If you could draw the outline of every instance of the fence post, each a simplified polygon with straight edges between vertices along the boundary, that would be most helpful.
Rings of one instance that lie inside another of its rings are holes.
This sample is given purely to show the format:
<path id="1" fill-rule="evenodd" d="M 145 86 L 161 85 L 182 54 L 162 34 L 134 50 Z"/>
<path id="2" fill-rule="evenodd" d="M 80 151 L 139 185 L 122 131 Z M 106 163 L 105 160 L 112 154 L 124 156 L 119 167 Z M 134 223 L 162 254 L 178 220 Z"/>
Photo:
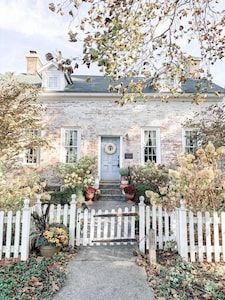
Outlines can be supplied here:
<path id="1" fill-rule="evenodd" d="M 22 227 L 21 246 L 21 259 L 22 261 L 26 261 L 28 259 L 29 255 L 29 250 L 30 232 L 30 223 L 31 213 L 29 205 L 29 199 L 25 199 L 24 202 L 24 206 L 22 210 Z"/>
<path id="2" fill-rule="evenodd" d="M 145 245 L 146 241 L 145 228 L 145 211 L 144 196 L 140 196 L 139 199 L 140 200 L 139 207 L 139 250 L 143 253 L 145 253 Z"/>
<path id="3" fill-rule="evenodd" d="M 179 238 L 178 236 L 179 242 L 179 253 L 184 260 L 187 260 L 188 258 L 188 254 L 187 235 L 187 215 L 186 208 L 183 201 L 181 201 L 181 205 L 178 211 L 178 223 L 177 225 L 179 229 Z"/>
<path id="4" fill-rule="evenodd" d="M 75 243 L 75 232 L 76 216 L 76 196 L 74 193 L 71 197 L 70 208 L 70 212 L 69 229 L 69 245 L 73 247 L 74 247 Z"/>
<path id="5" fill-rule="evenodd" d="M 156 234 L 154 229 L 150 229 L 149 232 L 149 238 L 148 236 L 149 240 L 149 258 L 150 264 L 156 264 Z"/>
<path id="6" fill-rule="evenodd" d="M 36 197 L 35 210 L 38 214 L 40 217 L 42 214 L 42 209 L 41 204 L 42 206 L 41 199 L 41 194 L 37 194 Z"/>

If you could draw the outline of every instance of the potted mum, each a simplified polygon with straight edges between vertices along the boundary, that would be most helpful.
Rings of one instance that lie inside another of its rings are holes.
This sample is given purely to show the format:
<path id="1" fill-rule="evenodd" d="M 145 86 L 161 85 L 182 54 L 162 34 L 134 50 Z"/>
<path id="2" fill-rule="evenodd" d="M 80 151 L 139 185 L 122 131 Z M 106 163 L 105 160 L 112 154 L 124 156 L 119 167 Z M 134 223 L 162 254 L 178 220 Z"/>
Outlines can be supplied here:
<path id="1" fill-rule="evenodd" d="M 40 251 L 41 255 L 47 258 L 52 256 L 60 251 L 60 249 L 68 245 L 68 233 L 66 227 L 60 224 L 51 224 L 47 229 L 43 231 L 37 239 L 36 242 L 36 247 L 38 247 Z"/>
<path id="2" fill-rule="evenodd" d="M 124 188 L 124 193 L 126 198 L 128 202 L 133 201 L 134 197 L 135 197 L 136 189 L 134 184 L 131 184 L 127 186 Z"/>
<path id="3" fill-rule="evenodd" d="M 85 191 L 85 197 L 87 201 L 94 201 L 96 191 L 98 191 L 93 187 L 88 187 Z"/>

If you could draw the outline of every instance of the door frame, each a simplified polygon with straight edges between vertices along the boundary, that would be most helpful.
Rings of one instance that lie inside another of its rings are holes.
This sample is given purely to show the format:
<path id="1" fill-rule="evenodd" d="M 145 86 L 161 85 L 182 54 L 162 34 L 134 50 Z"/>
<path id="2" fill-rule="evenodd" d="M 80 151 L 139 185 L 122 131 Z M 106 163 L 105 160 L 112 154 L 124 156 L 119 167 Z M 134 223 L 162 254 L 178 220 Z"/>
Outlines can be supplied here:
<path id="1" fill-rule="evenodd" d="M 123 164 L 123 137 L 119 135 L 99 135 L 98 138 L 98 177 L 100 181 L 101 179 L 101 160 L 102 156 L 101 145 L 101 140 L 103 137 L 114 138 L 119 138 L 120 140 L 120 151 L 119 156 L 120 154 L 119 163 L 119 168 L 122 168 Z"/>

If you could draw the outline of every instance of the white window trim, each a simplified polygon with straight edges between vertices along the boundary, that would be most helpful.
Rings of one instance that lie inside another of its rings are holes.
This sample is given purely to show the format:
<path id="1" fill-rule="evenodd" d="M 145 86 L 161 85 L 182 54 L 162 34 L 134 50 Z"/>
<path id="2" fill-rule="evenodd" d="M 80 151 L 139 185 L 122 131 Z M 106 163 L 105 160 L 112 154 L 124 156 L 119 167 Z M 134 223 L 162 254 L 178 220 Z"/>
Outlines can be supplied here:
<path id="1" fill-rule="evenodd" d="M 143 165 L 145 164 L 144 157 L 144 150 L 145 146 L 144 139 L 144 132 L 149 130 L 150 131 L 156 131 L 156 160 L 157 158 L 156 164 L 161 164 L 161 143 L 160 132 L 160 128 L 158 127 L 142 127 L 141 130 L 141 164 Z"/>
<path id="2" fill-rule="evenodd" d="M 195 128 L 190 128 L 186 127 L 188 128 L 182 128 L 182 151 L 184 155 L 186 152 L 186 137 L 185 132 L 188 131 L 196 131 L 199 129 Z"/>
<path id="3" fill-rule="evenodd" d="M 81 159 L 80 158 L 81 139 L 81 133 L 80 128 L 74 127 L 62 127 L 61 130 L 61 139 L 60 156 L 60 162 L 63 163 L 70 165 L 69 164 L 71 163 L 66 163 L 65 143 L 65 131 L 68 130 L 76 130 L 77 132 L 77 160 Z"/>

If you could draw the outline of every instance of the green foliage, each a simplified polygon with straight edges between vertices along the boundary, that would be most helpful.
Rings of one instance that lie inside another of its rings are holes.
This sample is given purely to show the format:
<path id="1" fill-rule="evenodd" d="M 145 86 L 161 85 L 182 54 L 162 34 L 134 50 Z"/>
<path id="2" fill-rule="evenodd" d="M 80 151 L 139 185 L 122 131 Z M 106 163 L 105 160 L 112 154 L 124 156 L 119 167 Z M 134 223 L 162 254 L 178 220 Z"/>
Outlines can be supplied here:
<path id="1" fill-rule="evenodd" d="M 63 267 L 66 262 L 68 258 L 66 254 L 61 253 L 56 255 L 49 259 L 39 257 L 30 259 L 26 262 L 15 263 L 0 267 L 0 299 L 3 300 L 34 300 L 32 299 L 41 300 L 50 300 L 55 292 L 62 287 L 65 281 L 66 277 L 66 273 L 64 267 Z"/>
<path id="2" fill-rule="evenodd" d="M 58 191 L 51 193 L 51 198 L 50 203 L 55 204 L 62 204 L 60 205 L 69 204 L 71 201 L 71 196 L 76 193 L 76 190 L 72 188 L 66 188 L 62 191 Z"/>
<path id="3" fill-rule="evenodd" d="M 150 285 L 153 290 L 156 299 L 175 300 L 173 299 L 181 300 L 198 299 L 225 300 L 225 270 L 223 265 L 207 264 L 193 264 L 183 261 L 177 254 L 166 252 L 159 252 L 158 257 L 158 264 L 147 268 L 148 280 Z"/>
<path id="4" fill-rule="evenodd" d="M 124 167 L 125 168 L 120 168 L 119 172 L 121 176 L 128 176 L 129 174 L 129 169 Z"/>

